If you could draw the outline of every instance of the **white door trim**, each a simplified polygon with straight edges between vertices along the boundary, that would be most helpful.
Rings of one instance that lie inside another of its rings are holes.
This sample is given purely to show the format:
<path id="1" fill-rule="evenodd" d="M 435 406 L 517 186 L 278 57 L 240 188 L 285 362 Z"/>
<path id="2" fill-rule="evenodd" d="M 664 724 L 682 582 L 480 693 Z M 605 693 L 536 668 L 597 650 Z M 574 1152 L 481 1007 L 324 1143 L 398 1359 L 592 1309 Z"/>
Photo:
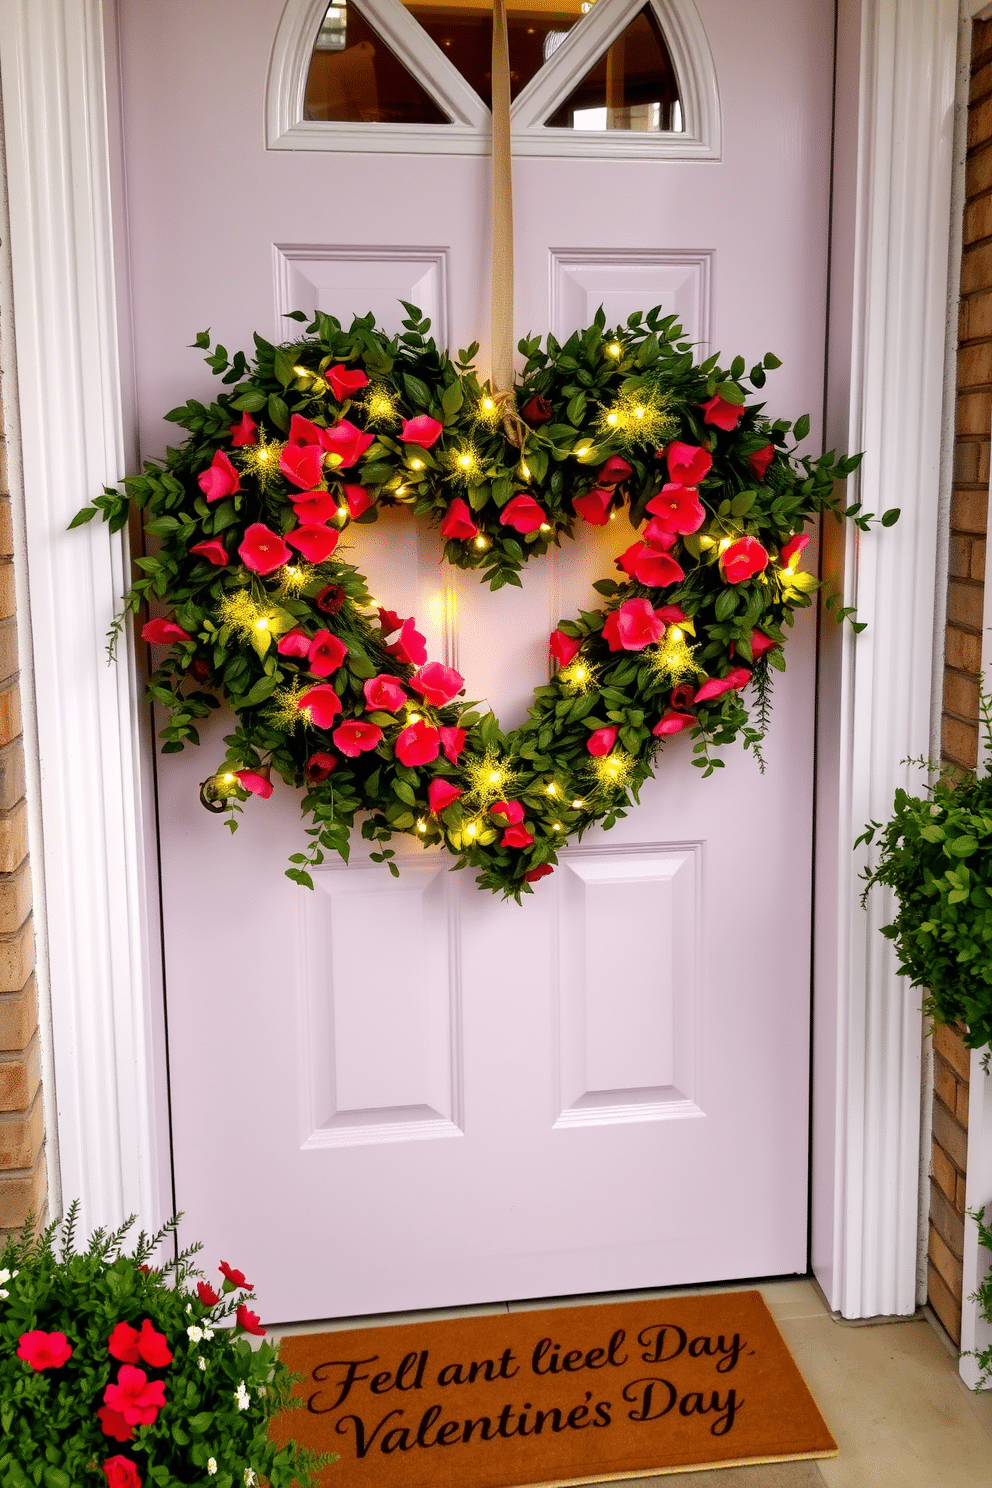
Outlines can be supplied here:
<path id="1" fill-rule="evenodd" d="M 25 519 L 44 833 L 31 844 L 47 881 L 51 987 L 63 1194 L 81 1196 L 87 1222 L 113 1224 L 132 1210 L 149 1226 L 168 1209 L 160 998 L 153 954 L 154 894 L 146 872 L 142 802 L 147 801 L 136 666 L 129 647 L 115 670 L 106 668 L 101 642 L 125 578 L 123 546 L 100 526 L 66 536 L 65 525 L 88 496 L 123 473 L 130 420 L 122 390 L 120 347 L 129 340 L 115 297 L 113 181 L 116 175 L 114 51 L 103 39 L 114 23 L 113 0 L 0 0 L 0 70 L 7 141 L 16 355 L 4 334 L 5 367 L 17 372 L 24 458 L 22 488 L 14 494 Z M 955 0 L 839 0 L 850 48 L 842 49 L 841 86 L 854 90 L 840 119 L 830 422 L 839 445 L 870 448 L 860 492 L 870 510 L 901 504 L 905 519 L 882 538 L 850 539 L 844 554 L 844 584 L 870 628 L 855 642 L 850 634 L 827 645 L 820 757 L 817 926 L 820 945 L 814 1052 L 814 1257 L 832 1305 L 849 1316 L 914 1311 L 920 1130 L 919 1023 L 882 940 L 861 915 L 852 842 L 867 817 L 887 810 L 902 757 L 927 752 L 930 726 L 935 541 L 942 389 L 956 15 Z"/>

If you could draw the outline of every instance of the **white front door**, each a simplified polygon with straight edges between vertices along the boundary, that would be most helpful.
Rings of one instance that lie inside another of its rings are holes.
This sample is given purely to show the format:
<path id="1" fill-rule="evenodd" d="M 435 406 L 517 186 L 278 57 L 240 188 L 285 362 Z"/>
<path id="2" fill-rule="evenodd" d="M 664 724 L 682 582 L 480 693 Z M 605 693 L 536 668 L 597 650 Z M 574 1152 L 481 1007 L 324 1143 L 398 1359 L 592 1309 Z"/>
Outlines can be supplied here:
<path id="1" fill-rule="evenodd" d="M 197 804 L 198 786 L 219 761 L 229 716 L 201 730 L 202 747 L 159 761 L 162 888 L 176 1202 L 186 1215 L 182 1234 L 243 1268 L 259 1288 L 264 1316 L 283 1320 L 786 1273 L 806 1270 L 814 622 L 810 611 L 790 639 L 761 776 L 754 759 L 733 751 L 715 777 L 702 780 L 685 742 L 672 741 L 639 806 L 611 832 L 590 834 L 520 908 L 492 899 L 441 855 L 403 849 L 398 880 L 353 847 L 351 867 L 328 863 L 309 894 L 282 874 L 303 833 L 291 790 L 249 803 L 234 839 Z M 451 347 L 487 340 L 488 166 L 485 155 L 330 149 L 266 147 L 266 85 L 279 22 L 303 10 L 315 36 L 324 7 L 303 0 L 178 0 L 122 6 L 121 33 L 136 374 L 142 454 L 160 455 L 171 434 L 161 414 L 190 396 L 210 396 L 213 378 L 187 346 L 206 325 L 231 350 L 280 333 L 282 311 L 318 306 L 342 317 L 375 309 L 389 330 L 399 326 L 399 297 L 419 303 Z M 604 304 L 611 323 L 660 302 L 678 311 L 693 339 L 752 362 L 773 349 L 785 363 L 766 391 L 776 415 L 812 414 L 815 444 L 823 393 L 833 7 L 827 0 L 663 0 L 672 28 L 698 12 L 709 45 L 722 118 L 722 159 L 523 154 L 515 163 L 518 332 L 570 332 Z M 376 594 L 427 631 L 430 656 L 454 664 L 510 727 L 547 671 L 547 636 L 558 619 L 590 605 L 590 586 L 631 538 L 624 518 L 581 538 L 499 595 L 440 566 L 437 535 L 401 514 L 350 534 Z"/>

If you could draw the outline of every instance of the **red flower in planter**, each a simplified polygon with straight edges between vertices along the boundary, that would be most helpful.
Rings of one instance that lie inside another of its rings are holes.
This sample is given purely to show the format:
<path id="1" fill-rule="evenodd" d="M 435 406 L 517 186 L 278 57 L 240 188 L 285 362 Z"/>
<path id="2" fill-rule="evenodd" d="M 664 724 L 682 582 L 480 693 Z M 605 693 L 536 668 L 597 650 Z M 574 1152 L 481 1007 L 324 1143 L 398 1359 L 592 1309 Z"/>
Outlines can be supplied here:
<path id="1" fill-rule="evenodd" d="M 341 419 L 333 427 L 321 431 L 321 444 L 328 453 L 338 456 L 340 468 L 348 468 L 355 465 L 373 443 L 374 435 L 362 433 L 358 428 L 347 420 Z"/>
<path id="2" fill-rule="evenodd" d="M 372 499 L 368 491 L 360 485 L 352 484 L 346 484 L 342 489 L 350 516 L 354 521 L 372 506 Z"/>
<path id="3" fill-rule="evenodd" d="M 105 1435 L 112 1437 L 119 1442 L 133 1439 L 133 1428 L 124 1418 L 122 1414 L 108 1406 L 104 1405 L 97 1409 L 96 1414 Z"/>
<path id="4" fill-rule="evenodd" d="M 249 412 L 245 411 L 242 416 L 240 423 L 228 427 L 232 438 L 232 444 L 235 448 L 251 446 L 257 444 L 257 424 Z"/>
<path id="5" fill-rule="evenodd" d="M 165 1404 L 165 1387 L 163 1381 L 149 1381 L 144 1371 L 124 1363 L 119 1370 L 117 1382 L 108 1384 L 104 1392 L 104 1403 L 120 1413 L 126 1422 L 132 1426 L 140 1424 L 153 1424 L 159 1411 Z"/>
<path id="6" fill-rule="evenodd" d="M 443 423 L 427 415 L 418 415 L 412 419 L 403 421 L 401 430 L 398 437 L 401 442 L 416 445 L 425 449 L 432 447 L 443 432 Z"/>
<path id="7" fill-rule="evenodd" d="M 332 736 L 334 743 L 343 754 L 353 758 L 364 752 L 369 752 L 377 747 L 383 737 L 382 729 L 366 721 L 358 720 L 347 720 L 336 728 Z"/>
<path id="8" fill-rule="evenodd" d="M 425 662 L 427 654 L 425 637 L 416 630 L 414 619 L 410 618 L 402 622 L 398 639 L 385 648 L 387 653 L 402 663 L 419 666 Z"/>
<path id="9" fill-rule="evenodd" d="M 290 445 L 283 448 L 278 468 L 281 474 L 292 484 L 304 491 L 310 491 L 319 484 L 322 478 L 324 453 L 322 447 L 318 444 Z"/>
<path id="10" fill-rule="evenodd" d="M 551 633 L 549 648 L 551 656 L 557 660 L 560 666 L 565 666 L 572 660 L 581 648 L 581 640 L 567 635 L 557 628 Z"/>
<path id="11" fill-rule="evenodd" d="M 219 1295 L 213 1287 L 208 1283 L 204 1281 L 199 1281 L 196 1285 L 196 1289 L 199 1300 L 207 1307 L 212 1307 L 220 1300 Z"/>
<path id="12" fill-rule="evenodd" d="M 338 545 L 340 535 L 338 531 L 320 523 L 308 523 L 292 530 L 286 534 L 286 541 L 300 552 L 308 562 L 318 564 L 324 562 L 331 555 Z"/>
<path id="13" fill-rule="evenodd" d="M 421 719 L 401 731 L 396 741 L 395 750 L 396 755 L 405 766 L 417 766 L 430 763 L 437 758 L 440 746 L 439 730 Z"/>
<path id="14" fill-rule="evenodd" d="M 442 751 L 450 763 L 457 765 L 466 737 L 466 730 L 457 727 L 448 726 L 439 728 L 439 736 Z"/>
<path id="15" fill-rule="evenodd" d="M 613 491 L 604 487 L 597 487 L 581 496 L 573 498 L 573 507 L 589 524 L 602 526 L 606 525 L 609 519 L 611 505 L 613 498 Z"/>
<path id="16" fill-rule="evenodd" d="M 442 535 L 449 539 L 458 540 L 468 540 L 478 535 L 478 526 L 472 519 L 470 508 L 462 498 L 456 497 L 450 503 L 440 529 Z"/>
<path id="17" fill-rule="evenodd" d="M 234 772 L 241 788 L 263 799 L 267 799 L 272 795 L 273 787 L 270 777 L 270 766 L 265 766 L 258 770 L 246 769 Z"/>
<path id="18" fill-rule="evenodd" d="M 338 764 L 338 758 L 330 753 L 317 751 L 307 759 L 304 768 L 305 776 L 309 784 L 317 784 L 328 778 Z"/>
<path id="19" fill-rule="evenodd" d="M 369 708 L 391 712 L 395 712 L 407 702 L 407 694 L 398 680 L 387 674 L 380 674 L 365 681 L 363 687 L 366 702 Z"/>
<path id="20" fill-rule="evenodd" d="M 514 496 L 501 511 L 500 524 L 509 526 L 522 535 L 536 531 L 547 521 L 546 513 L 534 499 L 523 492 Z"/>
<path id="21" fill-rule="evenodd" d="M 229 1286 L 225 1286 L 225 1290 L 235 1289 L 252 1290 L 252 1284 L 248 1282 L 243 1272 L 230 1266 L 222 1260 L 219 1264 L 219 1268 Z M 332 690 L 322 688 L 318 689 L 312 691 Z"/>
<path id="22" fill-rule="evenodd" d="M 336 716 L 342 711 L 340 699 L 332 686 L 322 682 L 311 688 L 297 699 L 297 708 L 307 714 L 311 722 L 317 727 L 325 730 L 330 729 Z M 248 1287 L 250 1286 L 242 1280 L 233 1284 Z M 234 1274 L 241 1277 L 240 1271 Z"/>
<path id="23" fill-rule="evenodd" d="M 102 1466 L 107 1480 L 108 1488 L 141 1488 L 142 1480 L 134 1464 L 128 1459 L 119 1455 L 106 1459 Z"/>
<path id="24" fill-rule="evenodd" d="M 198 483 L 207 501 L 212 502 L 234 494 L 241 490 L 239 474 L 226 453 L 219 449 L 214 455 L 211 465 L 198 476 Z"/>
<path id="25" fill-rule="evenodd" d="M 615 726 L 597 728 L 591 733 L 587 741 L 587 748 L 590 754 L 599 757 L 603 757 L 609 754 L 615 744 L 618 730 Z"/>
<path id="26" fill-rule="evenodd" d="M 309 654 L 310 671 L 317 676 L 325 677 L 340 667 L 347 653 L 347 646 L 338 638 L 325 629 L 316 632 L 311 643 Z"/>
<path id="27" fill-rule="evenodd" d="M 696 720 L 693 715 L 673 710 L 666 712 L 652 730 L 654 736 L 665 736 L 677 733 L 695 725 Z"/>
<path id="28" fill-rule="evenodd" d="M 520 411 L 522 419 L 532 426 L 537 426 L 549 422 L 553 414 L 553 406 L 551 401 L 539 395 L 533 395 L 523 406 Z"/>
<path id="29" fill-rule="evenodd" d="M 240 557 L 246 568 L 262 575 L 266 575 L 285 565 L 292 557 L 292 552 L 282 537 L 272 531 L 262 523 L 256 522 L 248 526 L 238 550 Z"/>
<path id="30" fill-rule="evenodd" d="M 724 575 L 728 583 L 736 584 L 746 580 L 764 569 L 768 562 L 768 553 L 759 541 L 751 536 L 746 536 L 731 544 L 722 554 L 720 560 Z"/>
<path id="31" fill-rule="evenodd" d="M 534 837 L 521 826 L 511 826 L 504 832 L 501 842 L 501 846 L 519 848 L 523 848 L 533 844 Z"/>
<path id="32" fill-rule="evenodd" d="M 368 376 L 360 369 L 348 369 L 342 364 L 338 364 L 325 371 L 324 375 L 337 402 L 341 403 L 352 397 L 357 392 L 368 385 Z"/>
<path id="33" fill-rule="evenodd" d="M 257 1336 L 265 1336 L 265 1330 L 260 1324 L 260 1319 L 258 1315 L 242 1304 L 237 1308 L 236 1317 L 237 1325 L 250 1334 Z"/>
<path id="34" fill-rule="evenodd" d="M 745 411 L 743 404 L 734 404 L 727 401 L 718 394 L 714 394 L 712 398 L 701 405 L 703 409 L 703 422 L 729 432 L 734 429 Z"/>
<path id="35" fill-rule="evenodd" d="M 419 693 L 427 704 L 440 707 L 451 701 L 464 688 L 464 679 L 457 671 L 438 662 L 430 662 L 420 668 L 410 680 L 410 687 Z"/>
<path id="36" fill-rule="evenodd" d="M 322 524 L 336 516 L 339 508 L 338 497 L 327 491 L 314 491 L 307 494 L 302 494 L 292 501 L 294 514 L 301 525 Z"/>
<path id="37" fill-rule="evenodd" d="M 535 882 L 553 873 L 554 869 L 552 865 L 544 863 L 528 871 L 523 875 L 526 882 Z"/>
<path id="38" fill-rule="evenodd" d="M 603 635 L 607 640 L 611 651 L 624 650 L 638 651 L 659 640 L 664 632 L 664 623 L 646 598 L 627 600 L 615 611 L 608 616 L 603 628 Z"/>
<path id="39" fill-rule="evenodd" d="M 179 642 L 192 640 L 190 635 L 174 621 L 161 617 L 149 621 L 143 626 L 141 634 L 143 639 L 153 644 L 172 645 Z"/>
<path id="40" fill-rule="evenodd" d="M 146 1318 L 142 1322 L 138 1346 L 139 1353 L 143 1361 L 153 1368 L 165 1368 L 172 1362 L 173 1354 L 168 1348 L 167 1337 L 164 1333 L 157 1331 L 151 1321 Z"/>
<path id="41" fill-rule="evenodd" d="M 441 778 L 434 778 L 428 786 L 428 794 L 429 806 L 432 813 L 439 814 L 463 794 L 462 789 Z"/>
<path id="42" fill-rule="evenodd" d="M 311 638 L 301 629 L 295 627 L 278 639 L 276 649 L 280 655 L 300 657 L 308 656 L 311 648 Z"/>
<path id="43" fill-rule="evenodd" d="M 775 454 L 775 448 L 774 444 L 768 444 L 747 456 L 747 463 L 757 480 L 763 481 L 768 468 Z"/>
<path id="44" fill-rule="evenodd" d="M 20 1335 L 16 1352 L 17 1357 L 29 1364 L 37 1373 L 50 1368 L 61 1368 L 73 1354 L 73 1348 L 68 1342 L 65 1334 L 57 1331 L 49 1333 L 42 1330 L 30 1330 Z"/>
<path id="45" fill-rule="evenodd" d="M 509 826 L 519 825 L 524 820 L 525 812 L 522 803 L 515 801 L 497 801 L 490 808 L 490 813 L 494 816 L 502 817 L 505 823 Z"/>
<path id="46" fill-rule="evenodd" d="M 611 456 L 599 469 L 597 479 L 601 484 L 615 486 L 632 474 L 632 467 L 619 456 Z"/>
<path id="47" fill-rule="evenodd" d="M 226 566 L 229 560 L 228 553 L 221 539 L 213 539 L 198 544 L 192 545 L 188 551 L 205 557 L 208 561 L 216 566 Z"/>
<path id="48" fill-rule="evenodd" d="M 133 1328 L 125 1320 L 117 1323 L 108 1338 L 108 1352 L 118 1361 L 136 1365 L 140 1360 L 139 1348 L 140 1330 Z"/>
<path id="49" fill-rule="evenodd" d="M 712 455 L 701 446 L 692 446 L 680 441 L 673 441 L 666 449 L 665 456 L 672 482 L 688 487 L 696 487 L 709 472 L 712 466 Z"/>
<path id="50" fill-rule="evenodd" d="M 662 492 L 648 503 L 647 510 L 656 515 L 662 528 L 669 533 L 689 534 L 698 530 L 705 520 L 705 512 L 698 498 L 697 488 L 670 483 L 663 486 Z"/>
<path id="51" fill-rule="evenodd" d="M 777 647 L 782 643 L 772 639 L 757 629 L 752 629 L 751 640 L 752 657 L 756 660 L 767 652 Z"/>

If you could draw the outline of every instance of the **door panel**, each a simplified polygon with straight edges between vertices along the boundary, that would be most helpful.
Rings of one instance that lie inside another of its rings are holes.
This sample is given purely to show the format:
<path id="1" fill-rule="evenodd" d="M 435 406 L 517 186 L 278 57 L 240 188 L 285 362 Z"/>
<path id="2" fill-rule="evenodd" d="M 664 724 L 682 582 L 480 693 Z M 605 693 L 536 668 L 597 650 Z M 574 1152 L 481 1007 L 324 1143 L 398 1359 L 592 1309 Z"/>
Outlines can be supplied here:
<path id="1" fill-rule="evenodd" d="M 279 785 L 269 802 L 249 801 L 234 839 L 197 805 L 197 785 L 213 769 L 229 719 L 210 719 L 201 748 L 160 762 L 164 923 L 177 1203 L 186 1213 L 183 1235 L 237 1261 L 259 1286 L 266 1317 L 281 1320 L 804 1271 L 805 1265 L 814 627 L 810 613 L 797 623 L 777 692 L 765 774 L 738 750 L 709 781 L 692 767 L 690 742 L 672 739 L 639 805 L 611 832 L 591 831 L 521 908 L 491 899 L 441 857 L 402 840 L 396 881 L 355 842 L 350 866 L 326 864 L 311 896 L 282 875 L 302 836 L 296 793 Z M 169 436 L 161 411 L 212 389 L 210 373 L 184 348 L 205 325 L 231 349 L 276 326 L 285 308 L 375 311 L 392 330 L 402 317 L 393 296 L 418 301 L 455 348 L 486 337 L 489 174 L 486 158 L 268 151 L 262 145 L 264 83 L 283 0 L 174 0 L 166 6 L 137 2 L 121 7 L 139 433 L 145 454 L 160 454 Z M 694 340 L 752 360 L 773 349 L 786 363 L 767 389 L 775 413 L 816 415 L 822 401 L 833 8 L 826 0 L 700 0 L 723 108 L 723 161 L 524 159 L 515 162 L 518 331 L 567 333 L 604 303 L 610 318 L 660 302 L 683 316 Z M 455 666 L 511 727 L 548 671 L 547 636 L 558 619 L 590 604 L 591 587 L 632 538 L 625 516 L 578 537 L 525 574 L 522 589 L 492 593 L 442 563 L 438 535 L 399 511 L 347 537 L 379 600 L 420 622 L 432 657 Z"/>

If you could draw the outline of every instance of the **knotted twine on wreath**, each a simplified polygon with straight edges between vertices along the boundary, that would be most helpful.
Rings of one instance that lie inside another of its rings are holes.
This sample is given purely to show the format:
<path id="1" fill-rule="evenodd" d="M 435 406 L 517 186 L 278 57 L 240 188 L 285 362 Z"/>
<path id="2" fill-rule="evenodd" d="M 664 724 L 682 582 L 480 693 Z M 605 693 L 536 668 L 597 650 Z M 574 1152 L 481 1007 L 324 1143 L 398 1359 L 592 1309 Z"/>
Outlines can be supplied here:
<path id="1" fill-rule="evenodd" d="M 510 117 L 510 76 L 507 17 L 504 0 L 494 0 L 492 60 L 492 214 L 491 383 L 507 439 L 516 448 L 523 449 L 527 429 L 517 411 L 514 387 L 513 350 L 514 268 L 512 177 L 512 151 Z"/>

